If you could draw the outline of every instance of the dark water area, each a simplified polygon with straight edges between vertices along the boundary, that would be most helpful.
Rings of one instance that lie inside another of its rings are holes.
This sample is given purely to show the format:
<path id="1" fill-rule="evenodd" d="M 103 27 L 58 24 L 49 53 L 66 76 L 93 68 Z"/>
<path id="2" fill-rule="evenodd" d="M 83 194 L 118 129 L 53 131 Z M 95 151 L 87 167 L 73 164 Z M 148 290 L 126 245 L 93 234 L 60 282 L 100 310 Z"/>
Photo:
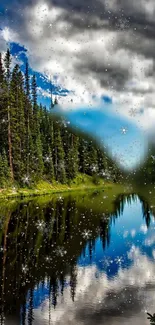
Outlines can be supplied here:
<path id="1" fill-rule="evenodd" d="M 84 325 L 102 324 L 110 325 L 125 324 L 150 325 L 146 312 L 155 313 L 155 212 L 154 207 L 149 205 L 145 200 L 136 194 L 128 195 L 122 194 L 115 198 L 111 206 L 107 197 L 102 192 L 77 195 L 56 196 L 52 198 L 43 198 L 26 201 L 7 201 L 0 205 L 0 307 L 0 324 L 13 325 L 62 325 Z"/>

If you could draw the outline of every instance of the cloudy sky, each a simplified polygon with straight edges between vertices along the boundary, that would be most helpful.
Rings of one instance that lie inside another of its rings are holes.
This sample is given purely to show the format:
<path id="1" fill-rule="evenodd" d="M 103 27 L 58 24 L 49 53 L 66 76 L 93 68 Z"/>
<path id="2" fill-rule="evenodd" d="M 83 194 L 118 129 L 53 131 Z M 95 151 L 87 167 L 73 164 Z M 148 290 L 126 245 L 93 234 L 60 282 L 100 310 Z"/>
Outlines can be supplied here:
<path id="1" fill-rule="evenodd" d="M 76 122 L 81 128 L 85 127 L 84 119 L 81 125 L 81 111 L 95 111 L 98 117 L 93 123 L 93 116 L 89 116 L 93 127 L 88 130 L 93 133 L 97 129 L 100 140 L 107 139 L 103 131 L 105 124 L 105 116 L 109 118 L 107 122 L 109 137 L 113 140 L 109 144 L 111 149 L 118 146 L 117 152 L 123 155 L 125 164 L 129 166 L 142 156 L 145 140 L 145 136 L 153 133 L 155 118 L 155 104 L 154 100 L 155 84 L 155 48 L 154 44 L 155 28 L 154 18 L 155 8 L 154 0 L 113 0 L 109 1 L 103 0 L 28 0 L 2 0 L 0 6 L 0 48 L 1 52 L 5 51 L 6 47 L 11 45 L 14 60 L 22 65 L 26 57 L 28 57 L 31 69 L 37 72 L 39 98 L 45 103 L 49 104 L 49 84 L 48 79 L 51 75 L 55 91 L 59 96 L 59 101 L 64 115 L 69 113 L 72 121 L 72 112 L 76 112 Z M 117 133 L 117 145 L 115 144 L 112 127 L 114 118 L 116 119 Z M 127 128 L 127 136 L 121 141 L 123 145 L 119 145 L 121 134 L 121 128 Z M 131 160 L 126 153 L 131 145 Z M 98 130 L 98 123 L 102 119 L 102 125 Z"/>

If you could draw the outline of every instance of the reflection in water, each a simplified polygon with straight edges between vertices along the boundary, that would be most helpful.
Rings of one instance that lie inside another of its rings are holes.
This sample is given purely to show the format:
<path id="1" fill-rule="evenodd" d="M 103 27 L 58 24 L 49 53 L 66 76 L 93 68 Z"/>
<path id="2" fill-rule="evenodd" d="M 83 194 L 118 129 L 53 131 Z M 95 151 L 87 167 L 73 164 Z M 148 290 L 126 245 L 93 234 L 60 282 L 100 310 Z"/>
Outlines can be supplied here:
<path id="1" fill-rule="evenodd" d="M 121 195 L 114 201 L 114 209 L 111 213 L 105 208 L 107 198 L 104 197 L 104 205 L 100 204 L 103 200 L 103 193 L 96 195 L 88 195 L 73 198 L 73 196 L 53 198 L 50 202 L 34 200 L 26 202 L 14 202 L 7 206 L 1 206 L 0 211 L 1 219 L 0 246 L 0 277 L 1 281 L 0 292 L 0 310 L 1 324 L 43 325 L 48 324 L 58 325 L 63 324 L 94 324 L 97 320 L 99 324 L 147 324 L 147 318 L 145 314 L 147 310 L 153 313 L 153 303 L 155 299 L 154 291 L 155 287 L 155 250 L 154 211 L 143 198 L 136 195 Z M 153 318 L 150 314 L 150 321 L 153 325 Z"/>
<path id="2" fill-rule="evenodd" d="M 150 319 L 150 324 L 153 325 L 155 324 L 155 314 L 152 315 L 148 313 L 147 313 L 149 321 Z"/>

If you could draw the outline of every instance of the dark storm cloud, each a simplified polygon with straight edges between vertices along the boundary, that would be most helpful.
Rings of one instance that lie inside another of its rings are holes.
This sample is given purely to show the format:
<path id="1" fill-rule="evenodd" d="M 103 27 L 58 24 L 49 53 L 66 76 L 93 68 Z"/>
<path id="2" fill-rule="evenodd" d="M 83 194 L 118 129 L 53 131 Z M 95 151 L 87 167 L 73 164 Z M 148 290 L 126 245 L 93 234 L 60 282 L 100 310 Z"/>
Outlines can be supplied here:
<path id="1" fill-rule="evenodd" d="M 63 0 L 65 1 L 59 0 L 48 0 L 49 6 L 54 6 L 65 9 L 68 13 L 62 17 L 67 19 L 77 26 L 82 27 L 87 29 L 89 23 L 89 29 L 91 26 L 91 21 L 96 17 L 100 19 L 100 23 L 93 28 L 100 28 L 100 26 L 109 26 L 110 29 L 117 29 L 118 23 L 120 19 L 125 22 L 128 21 L 128 29 L 136 28 L 136 30 L 145 36 L 150 38 L 154 37 L 155 31 L 155 24 L 153 19 L 151 22 L 145 11 L 145 9 L 140 6 L 140 0 L 139 3 L 139 8 L 136 8 L 134 4 L 136 2 L 129 0 L 116 1 L 116 6 L 109 8 L 108 2 L 104 0 L 100 1 L 96 0 L 95 1 L 91 0 Z M 155 4 L 153 9 L 151 11 L 155 13 Z M 86 19 L 80 19 L 84 17 Z M 108 22 L 108 24 L 104 22 Z"/>
<path id="2" fill-rule="evenodd" d="M 102 1 L 64 0 L 66 1 L 58 0 L 53 0 L 54 5 L 68 10 L 63 13 L 61 19 L 69 22 L 71 26 L 68 31 L 68 35 L 71 35 L 80 31 L 102 30 L 106 31 L 122 31 L 122 36 L 120 33 L 117 38 L 117 49 L 121 48 L 129 50 L 133 55 L 137 54 L 154 60 L 155 56 L 155 48 L 154 44 L 155 34 L 155 23 L 145 11 L 145 7 L 141 6 L 145 1 L 139 1 L 139 7 L 135 5 L 135 1 L 127 0 L 116 1 L 116 6 L 109 8 L 107 2 L 103 0 Z M 97 67 L 97 72 L 93 65 L 85 62 L 85 68 L 82 64 L 78 66 L 79 70 L 81 67 L 81 72 L 89 71 L 95 73 L 100 78 L 100 82 L 102 85 L 111 84 L 111 78 L 112 80 L 113 86 L 119 89 L 124 86 L 129 76 L 129 71 L 120 69 L 115 66 L 108 70 L 108 71 L 105 75 L 103 64 L 99 62 L 101 65 Z M 153 1 L 148 1 L 147 4 L 152 3 L 152 13 L 155 12 L 155 3 L 153 7 Z M 154 75 L 154 68 L 149 75 Z M 48 1 L 50 6 L 51 1 Z M 116 74 L 114 71 L 115 68 Z"/>
<path id="3" fill-rule="evenodd" d="M 126 31 L 130 31 L 138 37 L 141 37 L 141 43 L 133 42 L 134 38 L 134 35 L 131 35 L 131 40 L 128 45 L 128 43 L 124 42 L 123 46 L 126 46 L 134 52 L 142 54 L 147 57 L 154 58 L 155 54 L 155 46 L 153 50 L 153 43 L 150 50 L 150 46 L 149 42 L 143 46 L 143 42 L 145 39 L 154 42 L 155 36 L 155 24 L 154 20 L 151 21 L 143 8 L 139 4 L 139 11 L 137 7 L 135 11 L 134 1 L 128 0 L 117 1 L 116 7 L 109 9 L 104 0 L 100 1 L 79 0 L 67 0 L 63 1 L 59 0 L 54 0 L 54 5 L 69 10 L 62 15 L 62 19 L 69 21 L 72 25 L 71 29 L 73 33 L 79 30 L 91 29 L 96 30 L 104 28 L 110 31 L 119 29 L 123 31 L 124 35 L 121 37 L 125 39 L 125 35 Z M 152 12 L 155 12 L 155 3 L 153 9 L 152 7 Z M 98 21 L 94 19 L 98 17 Z M 121 47 L 120 41 L 119 46 Z M 48 3 L 51 4 L 51 1 Z"/>
<path id="4" fill-rule="evenodd" d="M 82 76 L 91 76 L 97 80 L 101 87 L 108 89 L 112 89 L 118 92 L 127 91 L 126 85 L 130 78 L 134 77 L 135 71 L 131 71 L 127 57 L 125 62 L 122 66 L 123 57 L 113 58 L 116 52 L 122 50 L 130 57 L 137 55 L 155 62 L 155 48 L 154 44 L 155 32 L 155 24 L 154 20 L 155 6 L 154 0 L 118 0 L 111 1 L 101 0 L 47 0 L 43 1 L 37 0 L 6 0 L 0 7 L 3 15 L 0 15 L 0 27 L 8 26 L 18 33 L 21 39 L 29 45 L 29 52 L 36 40 L 38 43 L 39 35 L 35 36 L 35 31 L 31 30 L 31 21 L 33 17 L 29 20 L 28 12 L 33 12 L 35 4 L 39 6 L 47 3 L 49 12 L 52 12 L 52 8 L 59 9 L 59 14 L 55 19 L 52 28 L 52 33 L 49 24 L 52 19 L 52 14 L 41 21 L 40 27 L 42 30 L 40 36 L 40 44 L 44 38 L 51 43 L 51 53 L 55 48 L 60 57 L 67 56 L 72 58 L 72 53 L 66 51 L 66 54 L 57 44 L 57 37 L 61 37 L 63 42 L 78 43 L 78 36 L 87 34 L 88 42 L 90 42 L 90 46 L 80 53 L 75 51 L 73 56 L 78 59 L 74 61 L 73 68 L 77 77 Z M 106 49 L 110 67 L 104 61 L 105 55 L 93 59 L 90 53 L 96 51 L 96 47 L 93 48 L 92 37 L 92 33 L 96 34 L 96 43 L 98 42 L 99 32 L 103 39 L 103 49 L 97 48 L 98 51 L 104 51 L 104 39 L 113 33 L 114 41 L 114 47 L 112 48 L 106 44 Z M 144 78 L 155 77 L 155 63 L 150 69 L 146 70 Z M 143 95 L 146 90 L 140 88 L 139 92 Z M 59 29 L 61 23 L 68 27 Z M 35 60 L 39 67 L 40 58 Z M 154 91 L 150 86 L 149 92 Z M 52 55 L 49 51 L 49 57 Z"/>
<path id="5" fill-rule="evenodd" d="M 90 0 L 84 0 L 86 1 L 78 0 L 52 0 L 54 1 L 48 0 L 48 4 L 50 5 L 54 4 L 53 5 L 69 10 L 71 12 L 83 13 L 90 14 L 94 14 L 103 13 L 106 7 L 104 1 L 94 0 L 96 1 Z"/>
<path id="6" fill-rule="evenodd" d="M 84 321 L 84 325 L 92 325 L 96 323 L 99 325 L 109 325 L 113 324 L 114 320 L 119 319 L 120 324 L 124 324 L 124 319 L 130 318 L 134 315 L 139 314 L 144 307 L 144 302 L 143 298 L 144 294 L 144 289 L 140 290 L 139 288 L 126 287 L 116 293 L 114 290 L 108 292 L 106 298 L 93 308 L 90 307 L 78 309 L 75 316 L 76 322 L 78 325 L 79 321 Z"/>
<path id="7" fill-rule="evenodd" d="M 120 65 L 113 64 L 113 66 L 111 66 L 107 67 L 107 66 L 103 60 L 96 60 L 93 58 L 89 57 L 89 54 L 86 58 L 83 53 L 83 55 L 76 66 L 76 71 L 80 71 L 80 73 L 86 76 L 90 76 L 92 73 L 98 81 L 99 80 L 101 86 L 105 88 L 110 88 L 115 89 L 118 91 L 123 90 L 123 88 L 125 84 L 128 80 L 130 76 L 130 74 L 129 70 L 119 66 Z"/>
<path id="8" fill-rule="evenodd" d="M 131 31 L 135 32 L 145 38 L 154 40 L 155 36 L 155 25 L 154 21 L 150 21 L 145 11 L 139 5 L 139 10 L 134 5 L 134 1 L 126 0 L 116 1 L 115 6 L 109 8 L 107 1 L 103 0 L 84 0 L 48 0 L 44 2 L 48 4 L 50 9 L 54 6 L 65 10 L 59 18 L 63 21 L 67 21 L 71 24 L 71 28 L 69 29 L 69 33 L 73 34 L 80 31 L 81 32 L 87 30 L 99 30 L 103 28 L 112 31 L 117 31 L 118 28 L 119 30 L 120 20 L 123 26 L 123 20 L 124 22 L 124 28 L 122 28 L 124 35 L 126 31 Z M 3 26 L 6 21 L 11 25 L 22 23 L 24 26 L 24 9 L 35 5 L 39 1 L 35 0 L 11 0 L 5 0 L 0 6 L 3 15 L 0 16 L 0 21 Z M 150 48 L 142 47 L 139 49 L 144 51 L 143 55 L 146 55 Z M 137 47 L 131 44 L 131 49 L 136 51 Z M 155 11 L 155 4 L 152 10 Z M 152 52 L 149 52 L 150 57 Z"/>
<path id="9" fill-rule="evenodd" d="M 128 20 L 129 24 L 129 28 L 137 27 L 146 37 L 150 36 L 154 37 L 154 23 L 151 24 L 147 17 L 146 13 L 141 11 L 135 11 L 134 2 L 129 0 L 124 0 L 117 2 L 117 5 L 113 8 L 109 8 L 107 1 L 103 0 L 102 1 L 96 0 L 95 1 L 91 0 L 52 0 L 46 0 L 45 3 L 49 4 L 49 8 L 52 8 L 53 6 L 64 9 L 64 15 L 60 18 L 71 21 L 73 26 L 85 29 L 90 28 L 100 28 L 108 25 L 110 29 L 116 29 L 118 24 L 119 20 Z M 6 16 L 16 20 L 17 16 L 19 19 L 21 12 L 24 13 L 24 8 L 34 6 L 39 1 L 35 0 L 11 0 L 13 1 L 7 0 L 0 5 L 1 10 L 4 13 L 3 20 Z M 93 22 L 94 18 L 99 18 L 100 20 L 97 25 Z M 146 31 L 145 29 L 146 25 L 147 27 Z"/>

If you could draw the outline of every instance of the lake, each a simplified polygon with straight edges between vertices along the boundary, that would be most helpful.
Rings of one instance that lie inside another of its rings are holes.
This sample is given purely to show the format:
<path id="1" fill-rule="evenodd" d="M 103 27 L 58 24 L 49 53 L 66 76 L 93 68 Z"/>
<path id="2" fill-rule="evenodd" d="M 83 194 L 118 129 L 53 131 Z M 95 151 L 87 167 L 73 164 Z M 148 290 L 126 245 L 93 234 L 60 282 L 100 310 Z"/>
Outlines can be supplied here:
<path id="1" fill-rule="evenodd" d="M 147 310 L 151 314 L 155 312 L 155 207 L 150 206 L 144 198 L 137 194 L 126 194 L 112 195 L 113 199 L 109 200 L 109 196 L 102 191 L 87 192 L 89 193 L 57 195 L 26 200 L 7 200 L 0 203 L 0 282 L 0 314 L 1 324 L 14 325 L 18 324 L 25 325 L 50 325 L 85 325 L 102 324 L 111 325 L 130 324 L 145 325 L 150 324 L 146 314 Z"/>

